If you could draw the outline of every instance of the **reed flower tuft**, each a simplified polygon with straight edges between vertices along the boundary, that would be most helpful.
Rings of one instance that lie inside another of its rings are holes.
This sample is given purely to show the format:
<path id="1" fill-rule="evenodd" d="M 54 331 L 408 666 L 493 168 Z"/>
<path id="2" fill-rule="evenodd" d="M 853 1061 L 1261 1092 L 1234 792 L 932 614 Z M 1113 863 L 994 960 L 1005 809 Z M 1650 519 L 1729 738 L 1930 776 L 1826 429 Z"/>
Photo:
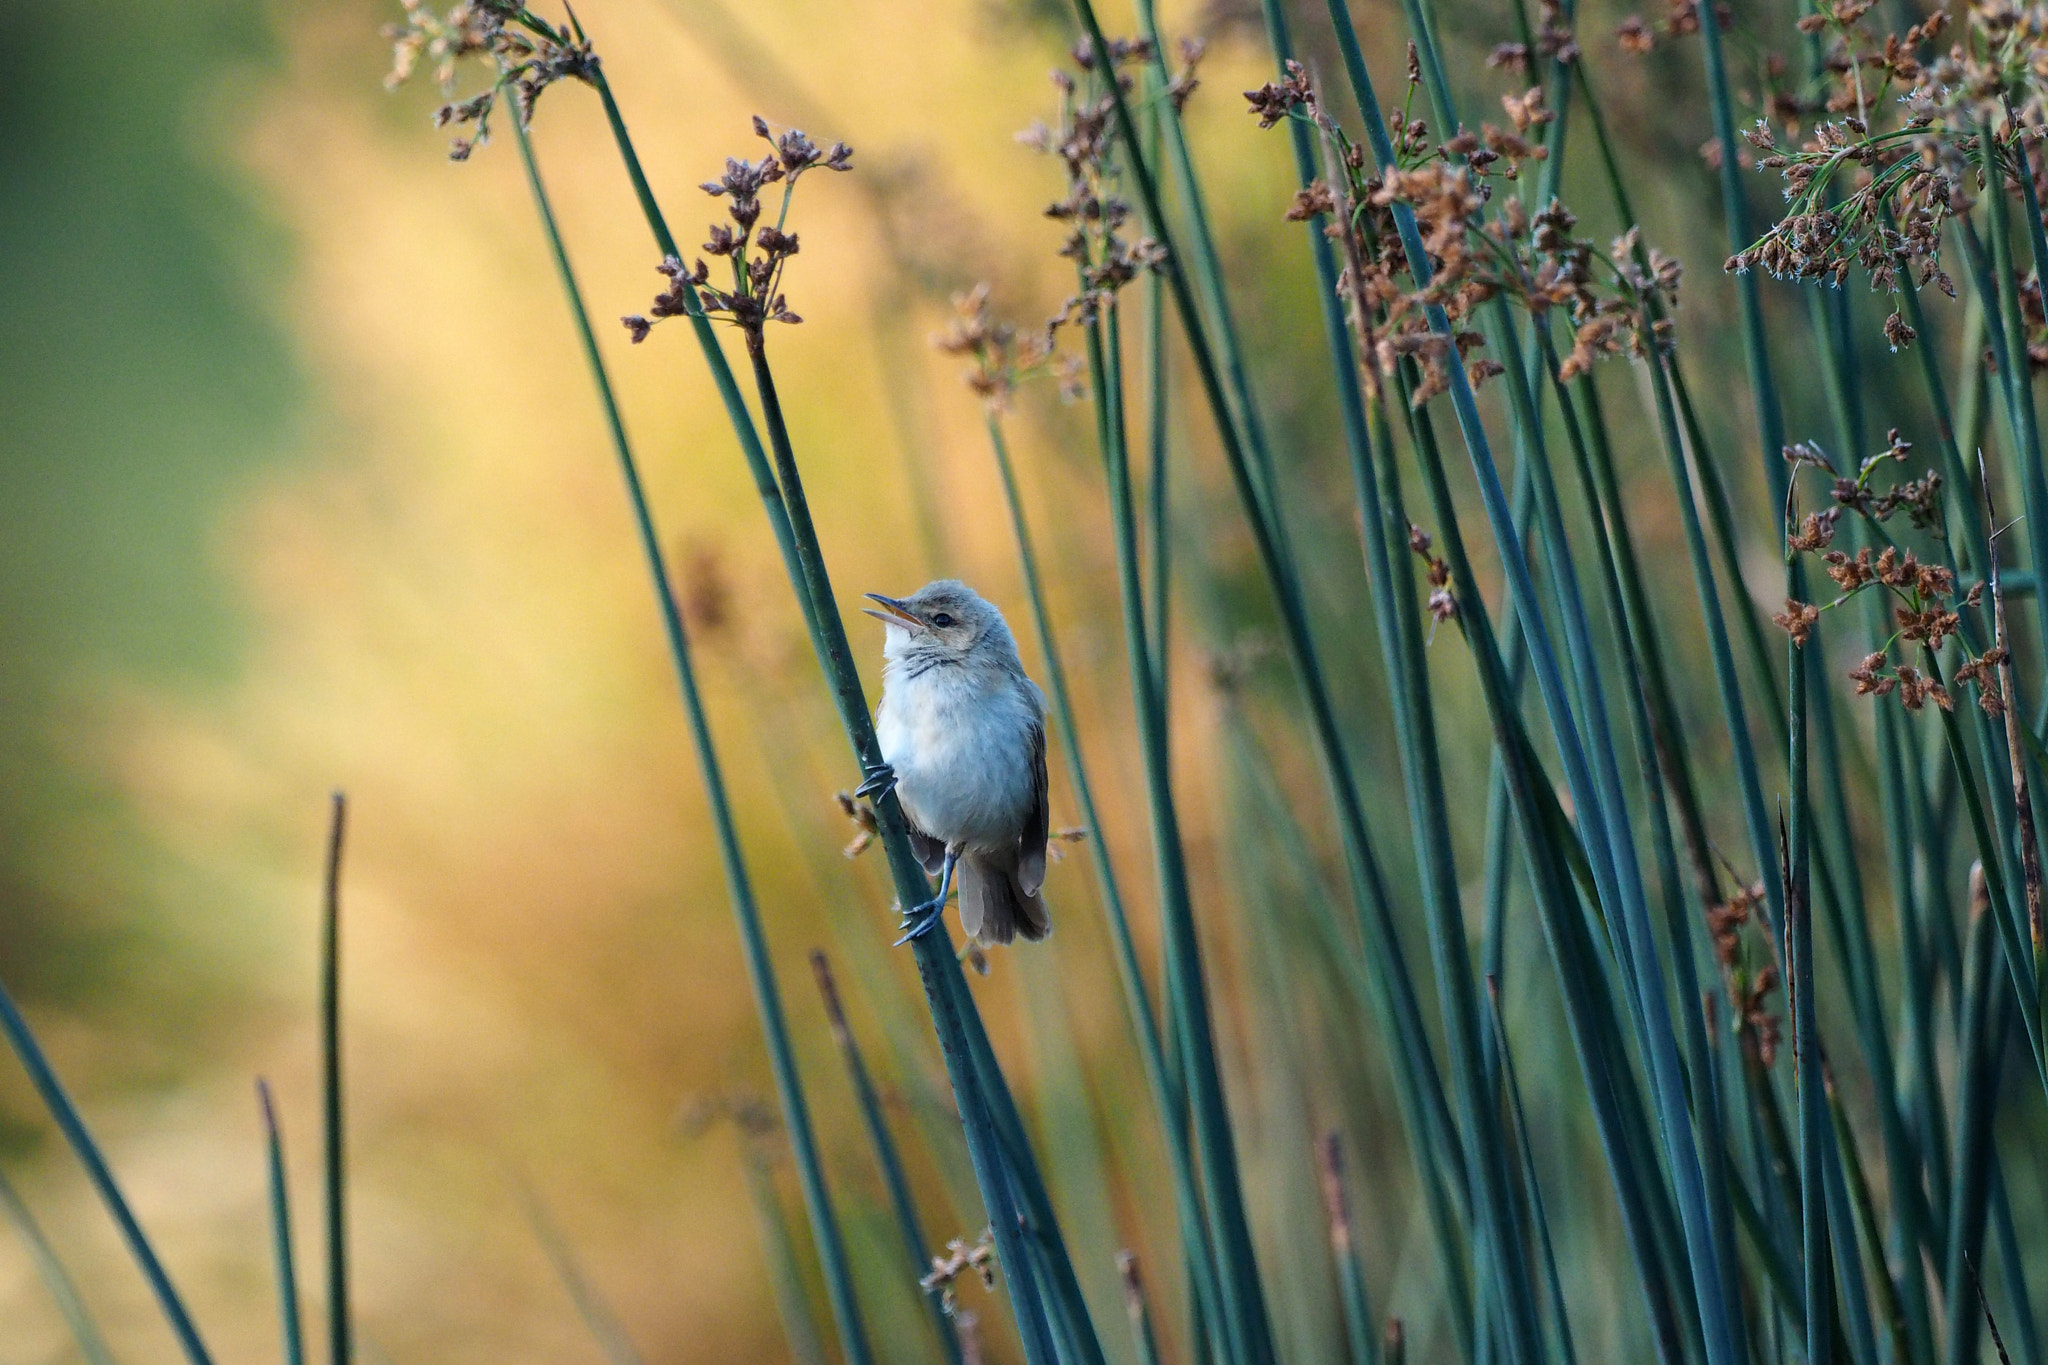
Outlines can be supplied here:
<path id="1" fill-rule="evenodd" d="M 724 200 L 728 222 L 711 224 L 702 250 L 710 257 L 730 262 L 730 287 L 711 283 L 711 268 L 701 256 L 689 267 L 677 256 L 668 256 L 655 268 L 671 282 L 654 299 L 646 316 L 632 314 L 621 319 L 635 345 L 646 339 L 656 321 L 701 311 L 704 316 L 729 322 L 746 334 L 750 348 L 759 347 L 766 323 L 799 324 L 803 319 L 790 309 L 780 286 L 787 261 L 801 251 L 798 234 L 785 229 L 797 180 L 809 170 L 851 171 L 853 149 L 841 141 L 823 150 L 796 128 L 778 136 L 758 114 L 752 121 L 754 133 L 769 144 L 769 151 L 757 160 L 727 157 L 722 175 L 699 186 L 708 196 Z M 776 184 L 784 186 L 775 221 L 763 223 L 763 191 Z"/>
<path id="2" fill-rule="evenodd" d="M 512 91 L 521 121 L 530 121 L 536 101 L 547 87 L 566 78 L 592 83 L 598 71 L 598 58 L 574 21 L 560 30 L 511 0 L 462 0 L 442 15 L 421 0 L 402 0 L 405 17 L 382 31 L 393 44 L 393 66 L 384 83 L 393 90 L 408 80 L 423 59 L 432 63 L 435 79 L 447 101 L 433 115 L 436 128 L 463 127 L 472 131 L 451 141 L 449 159 L 462 162 L 489 139 L 489 119 L 501 94 Z M 458 101 L 458 66 L 466 59 L 476 59 L 492 69 L 492 81 L 483 91 Z"/>

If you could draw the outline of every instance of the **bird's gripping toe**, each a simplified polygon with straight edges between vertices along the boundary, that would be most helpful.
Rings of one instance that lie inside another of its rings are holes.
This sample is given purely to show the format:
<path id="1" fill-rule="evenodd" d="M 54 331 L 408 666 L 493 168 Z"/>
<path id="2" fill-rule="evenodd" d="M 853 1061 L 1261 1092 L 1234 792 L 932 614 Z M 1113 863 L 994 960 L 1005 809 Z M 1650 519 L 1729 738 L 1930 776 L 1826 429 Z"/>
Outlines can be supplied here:
<path id="1" fill-rule="evenodd" d="M 855 789 L 853 795 L 857 797 L 865 797 L 873 801 L 878 801 L 896 786 L 897 777 L 893 768 L 887 764 L 881 764 L 877 768 L 870 770 L 862 784 Z"/>
<path id="2" fill-rule="evenodd" d="M 959 856 L 957 850 L 949 849 L 943 864 L 937 894 L 931 899 L 914 906 L 905 912 L 899 927 L 906 930 L 893 946 L 899 946 L 928 933 L 940 922 L 951 891 L 954 872 Z"/>

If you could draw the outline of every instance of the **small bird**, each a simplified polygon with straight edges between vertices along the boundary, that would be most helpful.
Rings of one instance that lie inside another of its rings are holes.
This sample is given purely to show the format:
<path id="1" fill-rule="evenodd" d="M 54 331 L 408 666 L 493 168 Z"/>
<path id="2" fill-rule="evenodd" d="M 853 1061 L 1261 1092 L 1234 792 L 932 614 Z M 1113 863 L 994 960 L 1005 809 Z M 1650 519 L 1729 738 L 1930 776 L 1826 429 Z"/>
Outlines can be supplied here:
<path id="1" fill-rule="evenodd" d="M 985 944 L 1042 939 L 1051 926 L 1040 893 L 1046 866 L 1048 807 L 1043 694 L 1022 669 L 1013 637 L 999 610 L 957 579 L 931 582 L 905 599 L 867 593 L 882 609 L 862 609 L 886 624 L 884 690 L 875 717 L 884 766 L 870 773 L 858 793 L 878 797 L 893 787 L 909 824 L 913 847 L 926 872 L 941 878 L 937 897 L 904 912 L 904 942 L 926 933 L 939 921 L 957 868 L 963 926 L 970 938 Z"/>

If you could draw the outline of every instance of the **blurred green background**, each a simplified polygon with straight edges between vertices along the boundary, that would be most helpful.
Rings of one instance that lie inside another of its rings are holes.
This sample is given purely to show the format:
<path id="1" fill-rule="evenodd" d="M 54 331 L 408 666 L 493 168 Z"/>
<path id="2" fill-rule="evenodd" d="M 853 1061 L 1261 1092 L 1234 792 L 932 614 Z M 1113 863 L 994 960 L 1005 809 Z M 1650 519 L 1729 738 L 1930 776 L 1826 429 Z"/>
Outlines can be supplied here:
<path id="1" fill-rule="evenodd" d="M 659 633 L 610 456 L 509 143 L 449 165 L 426 81 L 386 94 L 382 4 L 4 0 L 11 77 L 0 85 L 0 442 L 0 975 L 25 1003 L 225 1359 L 273 1349 L 254 1075 L 279 1087 L 305 1234 L 316 1210 L 315 908 L 328 791 L 353 799 L 344 932 L 359 1284 L 366 1361 L 597 1359 L 527 1217 L 522 1187 L 546 1203 L 651 1360 L 777 1360 L 787 1352 L 756 1204 L 739 1196 L 749 1143 L 716 1114 L 766 1086 L 766 1069 Z M 856 146 L 858 174 L 806 187 L 791 302 L 809 321 L 775 335 L 780 377 L 841 596 L 957 573 L 1025 620 L 1010 540 L 975 401 L 927 344 L 956 290 L 991 279 L 1000 309 L 1031 322 L 1068 293 L 1044 207 L 1058 175 L 1010 136 L 1051 104 L 1044 76 L 1070 40 L 1059 5 L 591 0 L 581 9 L 679 234 L 707 215 L 694 185 L 749 142 L 750 113 Z M 1182 551 L 1176 750 L 1264 1238 L 1282 1241 L 1317 1219 L 1306 1141 L 1338 1121 L 1367 1155 L 1369 1262 L 1389 1308 L 1424 1323 L 1433 1280 L 1375 1044 L 1332 1001 L 1299 907 L 1334 860 L 1241 526 L 1204 430 L 1174 498 Z M 834 951 L 916 1159 L 935 1233 L 970 1236 L 964 1168 L 873 868 L 844 862 L 834 792 L 852 778 L 731 435 L 679 327 L 635 350 L 610 326 L 601 333 L 687 590 L 784 980 L 856 1245 L 888 1257 L 891 1232 L 803 964 L 814 944 Z M 1259 135 L 1235 92 L 1267 79 L 1252 14 L 1225 2 L 1166 18 L 1213 41 L 1190 115 L 1265 401 L 1291 462 L 1287 478 L 1354 732 L 1393 769 L 1362 601 L 1355 534 L 1299 229 L 1280 223 L 1292 175 L 1279 134 Z M 1061 933 L 978 981 L 1112 1315 L 1107 1250 L 1170 1236 L 1152 1120 L 1123 1101 L 1139 1090 L 1082 854 L 1052 872 Z M 1040 394 L 1013 424 L 1122 864 L 1142 898 L 1149 859 L 1121 669 L 1111 550 L 1081 415 Z M 1683 327 L 1702 392 L 1730 392 L 1737 365 L 1690 50 L 1622 59 L 1597 9 L 1581 33 L 1638 166 L 1649 235 L 1692 268 Z M 23 1189 L 124 1356 L 162 1359 L 171 1343 L 107 1223 L 12 1061 L 0 1066 L 0 1167 Z M 536 140 L 595 314 L 640 312 L 659 284 L 653 253 L 586 91 L 549 92 Z M 0 1365 L 77 1358 L 19 1240 L 0 1234 Z M 1438 657 L 1452 790 L 1482 790 L 1486 726 L 1460 656 Z M 1509 88 L 1482 60 L 1510 27 L 1499 7 L 1441 6 L 1458 79 L 1483 92 Z M 1623 452 L 1654 484 L 1633 530 L 1648 555 L 1679 552 L 1663 475 Z M 1587 1132 L 1538 1114 L 1547 1170 L 1598 1162 Z M 1292 868 L 1240 830 L 1291 809 L 1310 832 Z M 1566 1258 L 1612 1235 L 1605 1201 L 1570 1220 Z M 1391 86 L 1399 41 L 1370 7 L 1361 20 Z M 1333 1312 L 1327 1285 L 1277 1289 L 1297 1317 Z M 1330 1078 L 1305 1092 L 1275 1053 L 1315 1052 Z M 907 1290 L 873 1305 L 884 1330 L 916 1331 Z M 1719 722 L 1706 691 L 1687 691 L 1710 766 Z M 1680 650 L 1697 648 L 1690 587 L 1672 578 Z M 1592 1358 L 1633 1338 L 1599 1320 L 1577 1324 Z M 1709 420 L 1737 451 L 1749 419 L 1732 401 Z M 1375 793 L 1382 827 L 1404 829 L 1398 791 Z M 1551 1010 L 1547 973 L 1533 972 L 1524 1010 Z M 1789 384 L 1795 433 L 1820 400 Z M 1755 508 L 1755 461 L 1739 460 L 1738 491 Z"/>

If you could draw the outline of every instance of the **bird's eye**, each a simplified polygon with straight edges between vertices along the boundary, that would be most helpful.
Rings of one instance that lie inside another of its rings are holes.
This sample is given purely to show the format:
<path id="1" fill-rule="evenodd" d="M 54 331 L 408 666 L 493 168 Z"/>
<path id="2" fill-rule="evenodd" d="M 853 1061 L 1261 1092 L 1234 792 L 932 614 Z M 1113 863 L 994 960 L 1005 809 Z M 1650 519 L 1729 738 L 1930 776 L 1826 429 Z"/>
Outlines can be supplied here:
<path id="1" fill-rule="evenodd" d="M 939 612 L 932 617 L 932 625 L 941 628 L 948 628 L 955 624 L 955 620 L 949 613 Z"/>

